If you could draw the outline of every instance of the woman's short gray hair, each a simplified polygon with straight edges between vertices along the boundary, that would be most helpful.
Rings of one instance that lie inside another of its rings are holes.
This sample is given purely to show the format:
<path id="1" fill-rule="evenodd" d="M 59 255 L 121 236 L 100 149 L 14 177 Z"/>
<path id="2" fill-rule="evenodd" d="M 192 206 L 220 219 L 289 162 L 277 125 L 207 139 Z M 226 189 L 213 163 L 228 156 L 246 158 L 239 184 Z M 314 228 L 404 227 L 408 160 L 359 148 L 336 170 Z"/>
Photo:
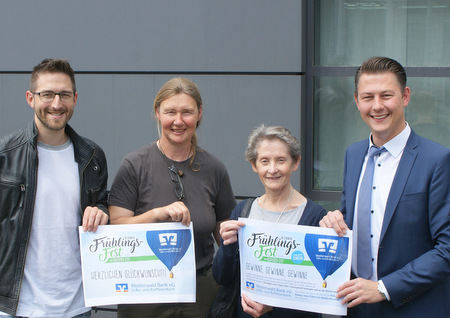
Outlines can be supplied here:
<path id="1" fill-rule="evenodd" d="M 293 160 L 296 161 L 300 158 L 301 154 L 301 149 L 300 144 L 296 137 L 292 135 L 289 130 L 281 126 L 265 126 L 263 123 L 252 130 L 250 134 L 248 139 L 248 143 L 245 154 L 246 160 L 255 163 L 258 155 L 257 149 L 261 142 L 265 140 L 269 140 L 278 139 L 285 143 L 288 146 L 289 152 Z"/>

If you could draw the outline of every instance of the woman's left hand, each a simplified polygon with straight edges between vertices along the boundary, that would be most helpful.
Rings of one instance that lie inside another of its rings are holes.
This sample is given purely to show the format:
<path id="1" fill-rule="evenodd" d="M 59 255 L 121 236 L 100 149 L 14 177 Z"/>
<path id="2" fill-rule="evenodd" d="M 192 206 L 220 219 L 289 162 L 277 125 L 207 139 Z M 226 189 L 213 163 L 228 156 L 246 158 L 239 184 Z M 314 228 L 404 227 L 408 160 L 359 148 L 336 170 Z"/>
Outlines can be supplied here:
<path id="1" fill-rule="evenodd" d="M 224 245 L 228 245 L 237 242 L 237 235 L 239 228 L 245 225 L 245 223 L 241 221 L 231 220 L 227 221 L 225 221 L 220 224 L 220 234 L 223 240 Z"/>
<path id="2" fill-rule="evenodd" d="M 273 306 L 268 306 L 254 301 L 246 295 L 244 293 L 242 296 L 241 302 L 243 309 L 244 312 L 250 315 L 255 318 L 259 317 L 264 314 L 268 312 L 273 310 Z"/>

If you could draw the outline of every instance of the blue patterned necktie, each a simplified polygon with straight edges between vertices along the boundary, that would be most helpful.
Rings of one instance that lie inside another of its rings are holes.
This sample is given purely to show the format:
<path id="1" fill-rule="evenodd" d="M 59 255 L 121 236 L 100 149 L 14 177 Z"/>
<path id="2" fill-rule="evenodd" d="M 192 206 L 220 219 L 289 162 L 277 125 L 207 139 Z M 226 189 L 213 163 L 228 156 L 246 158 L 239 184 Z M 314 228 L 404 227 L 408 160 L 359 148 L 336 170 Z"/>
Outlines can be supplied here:
<path id="1" fill-rule="evenodd" d="M 370 149 L 365 171 L 363 179 L 360 186 L 358 198 L 357 237 L 357 276 L 367 279 L 372 275 L 372 264 L 371 241 L 371 228 L 370 224 L 371 212 L 371 200 L 373 188 L 374 161 L 374 157 L 387 150 L 384 147 L 380 148 L 373 146 Z"/>

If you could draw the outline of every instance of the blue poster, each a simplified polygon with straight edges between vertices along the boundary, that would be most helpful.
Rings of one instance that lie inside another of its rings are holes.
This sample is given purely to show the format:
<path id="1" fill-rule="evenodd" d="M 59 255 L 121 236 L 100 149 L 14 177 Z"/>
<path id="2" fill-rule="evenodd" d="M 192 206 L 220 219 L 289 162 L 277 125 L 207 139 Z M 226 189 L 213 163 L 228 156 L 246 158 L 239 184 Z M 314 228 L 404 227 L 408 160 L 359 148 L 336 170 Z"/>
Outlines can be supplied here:
<path id="1" fill-rule="evenodd" d="M 313 234 L 305 234 L 305 245 L 307 253 L 310 259 L 319 273 L 320 273 L 324 281 L 323 284 L 323 288 L 327 287 L 326 278 L 333 273 L 344 264 L 348 257 L 348 251 L 349 237 L 341 237 Z"/>
<path id="2" fill-rule="evenodd" d="M 191 233 L 189 229 L 180 229 L 182 230 L 147 231 L 146 236 L 148 244 L 152 251 L 170 272 L 170 277 L 173 278 L 172 268 L 182 259 L 190 245 L 191 241 Z"/>

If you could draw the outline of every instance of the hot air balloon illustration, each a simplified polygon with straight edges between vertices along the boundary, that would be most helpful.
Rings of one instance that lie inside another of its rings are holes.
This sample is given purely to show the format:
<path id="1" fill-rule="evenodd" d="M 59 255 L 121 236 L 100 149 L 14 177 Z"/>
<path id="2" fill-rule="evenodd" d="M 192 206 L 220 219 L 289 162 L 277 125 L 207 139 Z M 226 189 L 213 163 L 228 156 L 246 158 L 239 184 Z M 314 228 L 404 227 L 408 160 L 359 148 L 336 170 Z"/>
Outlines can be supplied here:
<path id="1" fill-rule="evenodd" d="M 161 262 L 165 265 L 170 272 L 170 278 L 173 278 L 172 268 L 177 265 L 180 260 L 182 259 L 190 245 L 191 241 L 191 232 L 187 229 L 180 229 L 176 230 L 147 231 L 146 236 L 148 245 Z"/>
<path id="2" fill-rule="evenodd" d="M 308 255 L 315 267 L 321 275 L 323 279 L 322 287 L 327 287 L 326 278 L 334 273 L 348 258 L 349 237 L 343 237 L 331 236 L 312 234 L 305 234 L 305 247 Z"/>

